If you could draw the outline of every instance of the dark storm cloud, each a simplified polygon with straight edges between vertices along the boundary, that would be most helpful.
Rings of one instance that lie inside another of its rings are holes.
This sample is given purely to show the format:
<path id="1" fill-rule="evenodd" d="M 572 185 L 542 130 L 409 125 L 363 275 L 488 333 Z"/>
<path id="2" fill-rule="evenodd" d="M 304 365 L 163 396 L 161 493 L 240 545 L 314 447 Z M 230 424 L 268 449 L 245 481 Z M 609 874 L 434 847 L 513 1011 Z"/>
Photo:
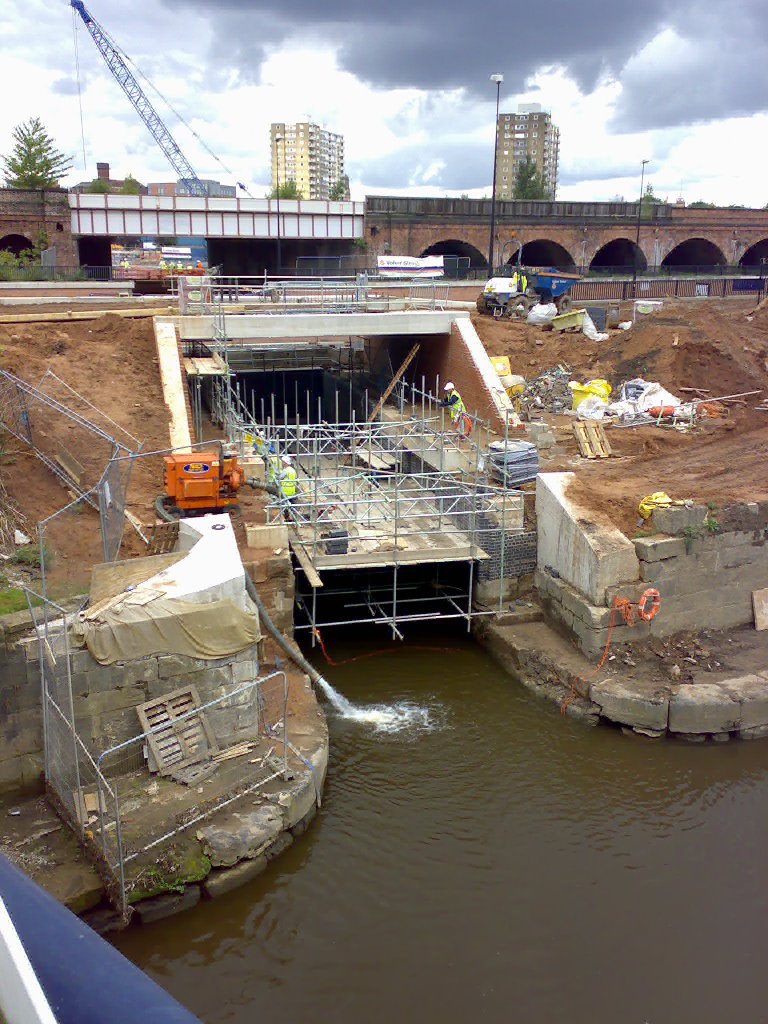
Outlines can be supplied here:
<path id="1" fill-rule="evenodd" d="M 584 90 L 590 90 L 605 72 L 621 79 L 625 87 L 615 127 L 618 131 L 689 123 L 758 110 L 765 106 L 767 62 L 764 0 L 736 0 L 711 8 L 712 14 L 690 0 L 647 0 L 643 3 L 608 0 L 553 0 L 522 15 L 520 8 L 493 0 L 477 7 L 455 0 L 394 0 L 376 5 L 339 0 L 296 0 L 288 7 L 279 0 L 172 0 L 176 11 L 180 6 L 208 17 L 214 34 L 212 54 L 217 67 L 236 67 L 245 81 L 258 81 L 261 63 L 271 48 L 286 43 L 338 46 L 340 65 L 366 82 L 380 88 L 409 87 L 438 90 L 464 87 L 473 94 L 489 95 L 488 73 L 498 70 L 505 74 L 504 93 L 522 92 L 528 77 L 542 67 L 565 67 Z M 633 70 L 631 59 L 664 27 L 673 28 L 701 54 L 688 75 L 672 58 L 656 68 L 647 63 Z"/>

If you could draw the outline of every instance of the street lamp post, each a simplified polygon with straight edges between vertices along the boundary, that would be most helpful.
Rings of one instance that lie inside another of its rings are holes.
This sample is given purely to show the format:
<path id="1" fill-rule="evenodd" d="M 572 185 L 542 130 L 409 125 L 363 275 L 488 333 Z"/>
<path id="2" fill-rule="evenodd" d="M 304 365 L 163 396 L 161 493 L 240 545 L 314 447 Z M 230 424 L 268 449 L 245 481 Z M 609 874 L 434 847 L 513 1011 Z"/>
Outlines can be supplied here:
<path id="1" fill-rule="evenodd" d="M 276 153 L 276 190 L 277 212 L 277 270 L 279 276 L 282 264 L 281 243 L 280 197 L 280 143 L 283 142 L 283 136 L 279 133 L 275 135 Z"/>
<path id="2" fill-rule="evenodd" d="M 640 253 L 640 236 L 641 220 L 645 166 L 650 162 L 647 158 L 641 161 L 641 172 L 640 195 L 638 206 L 636 229 L 636 248 L 633 261 L 633 273 L 632 298 L 636 298 L 636 290 L 637 272 Z"/>
<path id="3" fill-rule="evenodd" d="M 490 76 L 490 81 L 495 83 L 497 87 L 495 128 L 494 129 L 494 152 L 490 228 L 489 251 L 489 267 L 490 277 L 494 272 L 494 245 L 495 223 L 498 144 L 498 130 L 500 95 L 500 87 L 503 82 L 503 74 L 495 73 Z"/>

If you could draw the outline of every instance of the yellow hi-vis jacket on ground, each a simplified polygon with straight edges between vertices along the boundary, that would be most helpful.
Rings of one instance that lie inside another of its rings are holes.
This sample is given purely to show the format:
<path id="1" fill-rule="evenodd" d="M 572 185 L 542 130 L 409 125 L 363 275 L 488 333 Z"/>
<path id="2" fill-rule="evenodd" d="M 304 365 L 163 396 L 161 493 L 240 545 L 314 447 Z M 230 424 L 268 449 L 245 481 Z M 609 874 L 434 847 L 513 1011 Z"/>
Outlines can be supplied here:
<path id="1" fill-rule="evenodd" d="M 279 477 L 280 489 L 280 493 L 283 498 L 289 499 L 295 497 L 297 488 L 297 474 L 295 469 L 290 466 L 286 466 L 283 470 Z"/>

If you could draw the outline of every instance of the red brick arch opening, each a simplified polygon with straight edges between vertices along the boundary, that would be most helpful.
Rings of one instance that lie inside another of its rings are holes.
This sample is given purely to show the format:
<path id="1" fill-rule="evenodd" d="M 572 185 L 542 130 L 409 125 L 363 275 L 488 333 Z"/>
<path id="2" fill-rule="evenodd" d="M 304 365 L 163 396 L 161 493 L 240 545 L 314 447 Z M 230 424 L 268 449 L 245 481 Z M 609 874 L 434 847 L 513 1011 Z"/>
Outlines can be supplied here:
<path id="1" fill-rule="evenodd" d="M 739 262 L 741 266 L 759 267 L 764 262 L 768 261 L 768 238 L 759 241 L 748 248 L 742 256 Z"/>
<path id="2" fill-rule="evenodd" d="M 604 245 L 597 251 L 590 264 L 590 269 L 607 269 L 611 268 L 632 270 L 636 266 L 639 271 L 647 270 L 647 261 L 640 247 L 630 239 L 623 237 L 614 239 Z"/>
<path id="3" fill-rule="evenodd" d="M 575 262 L 566 248 L 557 242 L 547 239 L 538 239 L 527 242 L 522 246 L 521 261 L 524 266 L 551 267 L 562 270 L 567 270 L 575 268 Z M 509 262 L 516 262 L 516 252 L 510 258 Z"/>
<path id="4" fill-rule="evenodd" d="M 700 238 L 691 238 L 675 246 L 662 261 L 662 267 L 694 267 L 709 268 L 727 264 L 725 256 L 720 248 L 708 239 Z"/>
<path id="5" fill-rule="evenodd" d="M 421 252 L 420 256 L 436 256 L 455 257 L 469 259 L 469 267 L 474 268 L 487 268 L 487 259 L 476 247 L 465 241 L 451 239 L 433 243 Z"/>
<path id="6" fill-rule="evenodd" d="M 29 239 L 22 235 L 18 234 L 9 234 L 0 239 L 0 250 L 10 252 L 15 256 L 19 256 L 24 250 L 30 250 L 34 248 L 33 244 Z"/>

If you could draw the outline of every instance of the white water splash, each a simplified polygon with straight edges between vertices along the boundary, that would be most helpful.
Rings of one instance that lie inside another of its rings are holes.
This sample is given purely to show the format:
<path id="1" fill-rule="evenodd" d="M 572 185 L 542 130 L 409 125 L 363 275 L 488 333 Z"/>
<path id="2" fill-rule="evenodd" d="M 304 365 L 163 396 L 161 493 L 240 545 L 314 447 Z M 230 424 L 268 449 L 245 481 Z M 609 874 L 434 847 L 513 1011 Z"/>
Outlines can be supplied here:
<path id="1" fill-rule="evenodd" d="M 408 730 L 431 731 L 437 726 L 429 709 L 404 701 L 389 705 L 378 704 L 363 706 L 353 704 L 333 687 L 326 679 L 321 676 L 318 679 L 318 684 L 329 701 L 341 718 L 372 726 L 376 732 L 393 733 Z"/>

